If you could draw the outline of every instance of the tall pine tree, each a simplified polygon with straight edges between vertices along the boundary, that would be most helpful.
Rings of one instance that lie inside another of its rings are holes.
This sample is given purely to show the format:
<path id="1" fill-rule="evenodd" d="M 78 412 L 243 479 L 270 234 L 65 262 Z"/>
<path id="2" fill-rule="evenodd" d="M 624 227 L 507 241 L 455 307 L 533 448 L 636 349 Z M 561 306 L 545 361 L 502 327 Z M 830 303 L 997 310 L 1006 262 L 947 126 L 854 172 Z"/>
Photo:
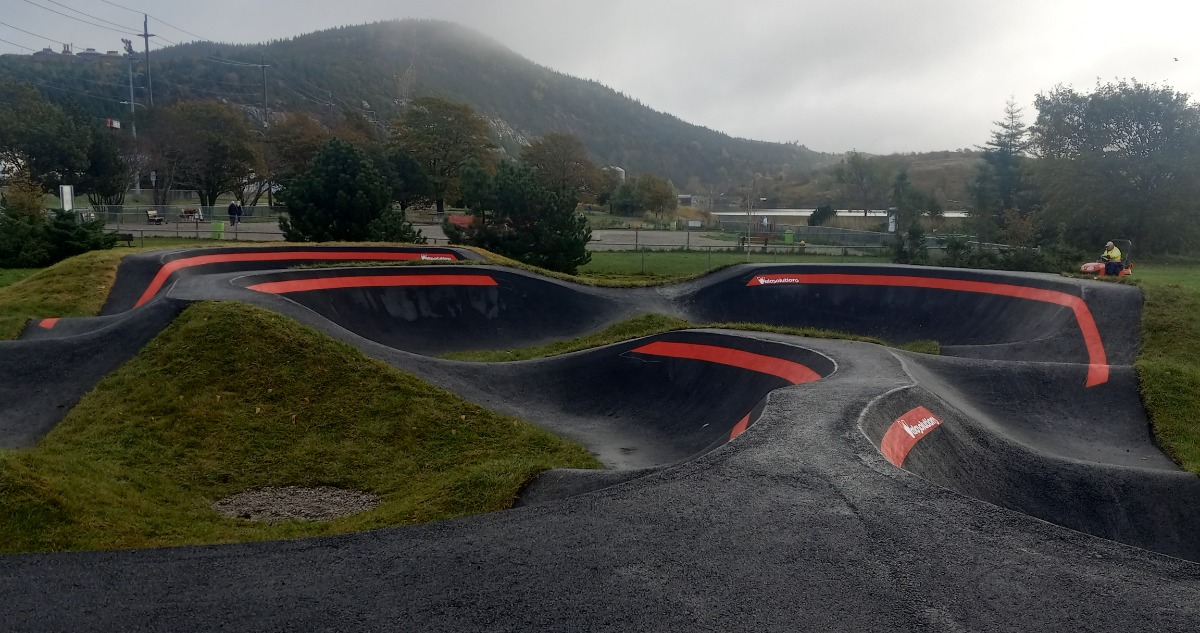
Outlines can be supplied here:
<path id="1" fill-rule="evenodd" d="M 444 222 L 443 227 L 451 242 L 477 246 L 534 266 L 574 275 L 579 266 L 591 261 L 586 245 L 592 236 L 585 219 L 574 211 L 578 201 L 568 194 L 551 190 L 540 184 L 534 171 L 528 167 L 506 162 L 500 165 L 494 177 L 479 167 L 463 172 L 464 195 L 472 211 L 473 221 L 467 228 Z"/>

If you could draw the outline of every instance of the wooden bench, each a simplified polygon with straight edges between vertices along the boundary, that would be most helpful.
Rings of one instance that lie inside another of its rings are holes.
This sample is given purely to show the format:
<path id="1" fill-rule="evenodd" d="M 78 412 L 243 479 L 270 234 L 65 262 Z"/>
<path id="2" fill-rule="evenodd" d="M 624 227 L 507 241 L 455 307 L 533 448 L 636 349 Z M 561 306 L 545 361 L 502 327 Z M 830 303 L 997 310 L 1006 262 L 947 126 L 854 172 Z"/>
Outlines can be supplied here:
<path id="1" fill-rule="evenodd" d="M 118 241 L 125 242 L 127 246 L 132 247 L 133 245 L 132 243 L 135 236 L 131 233 L 118 233 L 117 235 Z"/>
<path id="2" fill-rule="evenodd" d="M 203 215 L 201 210 L 197 208 L 185 208 L 181 210 L 179 218 L 182 221 L 188 221 L 199 222 L 203 220 Z"/>
<path id="3" fill-rule="evenodd" d="M 153 224 L 160 225 L 164 223 L 165 218 L 158 211 L 154 209 L 149 209 L 146 211 L 147 219 L 147 224 Z"/>
<path id="4" fill-rule="evenodd" d="M 761 243 L 763 250 L 765 251 L 767 247 L 769 239 L 769 235 L 764 235 L 762 236 L 754 236 L 750 237 L 744 236 L 739 237 L 739 246 L 743 248 Z"/>

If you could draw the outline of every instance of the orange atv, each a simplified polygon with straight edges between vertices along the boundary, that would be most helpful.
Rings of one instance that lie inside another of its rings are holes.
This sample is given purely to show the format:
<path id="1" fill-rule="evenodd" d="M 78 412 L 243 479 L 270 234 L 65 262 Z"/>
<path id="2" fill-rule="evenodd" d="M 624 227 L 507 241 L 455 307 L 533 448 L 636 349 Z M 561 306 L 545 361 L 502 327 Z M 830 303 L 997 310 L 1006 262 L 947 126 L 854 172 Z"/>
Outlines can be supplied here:
<path id="1" fill-rule="evenodd" d="M 1132 274 L 1133 270 L 1133 264 L 1131 255 L 1132 251 L 1132 241 L 1123 239 L 1121 240 L 1112 240 L 1114 244 L 1122 251 L 1122 267 L 1117 276 L 1121 277 Z M 1106 263 L 1103 259 L 1092 262 L 1088 262 L 1082 265 L 1080 269 L 1080 273 L 1102 276 L 1106 276 Z"/>

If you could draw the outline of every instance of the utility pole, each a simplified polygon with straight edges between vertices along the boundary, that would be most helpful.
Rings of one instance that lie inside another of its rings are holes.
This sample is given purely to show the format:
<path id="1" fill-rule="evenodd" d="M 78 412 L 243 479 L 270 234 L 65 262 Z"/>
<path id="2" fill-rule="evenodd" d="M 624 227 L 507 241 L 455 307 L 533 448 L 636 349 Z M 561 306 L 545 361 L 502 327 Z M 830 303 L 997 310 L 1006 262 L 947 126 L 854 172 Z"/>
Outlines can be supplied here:
<path id="1" fill-rule="evenodd" d="M 125 47 L 128 64 L 129 86 L 129 108 L 131 113 L 132 131 L 133 137 L 136 141 L 137 136 L 136 129 L 136 115 L 134 101 L 134 92 L 132 66 L 134 59 L 134 55 L 131 40 L 122 38 L 122 41 Z"/>
<path id="2" fill-rule="evenodd" d="M 267 153 L 266 149 L 266 145 L 268 141 L 265 130 L 269 127 L 269 113 L 267 95 L 266 69 L 269 66 L 265 64 L 265 53 L 261 53 L 260 63 L 261 75 L 263 89 L 263 121 L 262 125 L 264 130 L 263 134 L 264 138 L 264 162 L 267 167 L 267 187 L 268 207 L 273 209 L 273 183 L 270 174 L 270 167 L 265 158 Z"/>
<path id="3" fill-rule="evenodd" d="M 148 15 L 144 14 L 143 34 L 141 36 L 144 40 L 144 45 L 147 67 L 147 78 L 148 100 L 149 106 L 153 107 L 153 98 L 152 81 L 150 61 L 150 54 L 148 42 L 150 37 L 156 36 L 148 33 Z"/>
<path id="4" fill-rule="evenodd" d="M 134 151 L 137 151 L 136 111 L 135 108 L 133 78 L 132 66 L 135 56 L 132 46 L 132 41 L 129 39 L 122 39 L 126 53 L 128 64 L 129 90 L 129 105 L 131 116 L 131 120 L 132 136 L 134 140 Z M 135 174 L 135 191 L 139 198 L 141 194 L 140 179 L 140 171 Z"/>
<path id="5" fill-rule="evenodd" d="M 265 53 L 262 53 L 261 62 L 260 66 L 262 75 L 263 95 L 263 127 L 264 129 L 268 127 L 269 113 L 267 102 L 267 97 L 266 68 L 268 67 L 265 63 Z"/>

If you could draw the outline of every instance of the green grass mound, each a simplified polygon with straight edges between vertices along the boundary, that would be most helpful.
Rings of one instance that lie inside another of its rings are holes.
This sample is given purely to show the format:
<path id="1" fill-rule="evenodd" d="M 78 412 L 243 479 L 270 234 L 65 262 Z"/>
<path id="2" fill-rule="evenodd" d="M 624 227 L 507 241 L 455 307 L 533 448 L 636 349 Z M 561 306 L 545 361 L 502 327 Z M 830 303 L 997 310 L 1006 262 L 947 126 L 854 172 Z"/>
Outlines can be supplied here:
<path id="1" fill-rule="evenodd" d="M 1171 284 L 1144 286 L 1145 297 L 1142 350 L 1136 362 L 1143 402 L 1150 415 L 1155 438 L 1166 453 L 1187 470 L 1200 474 L 1200 418 L 1196 415 L 1200 408 L 1200 294 L 1189 288 Z"/>
<path id="2" fill-rule="evenodd" d="M 194 304 L 140 354 L 102 382 L 34 449 L 0 453 L 0 550 L 7 552 L 164 546 L 313 536 L 432 521 L 508 508 L 521 486 L 541 471 L 555 467 L 595 468 L 601 465 L 581 447 L 513 418 L 497 415 L 367 357 L 355 349 L 273 313 L 238 303 Z M 223 517 L 212 508 L 215 501 L 246 490 L 281 486 L 330 487 L 374 493 L 381 501 L 375 509 L 326 522 L 289 521 L 270 524 Z"/>
<path id="3" fill-rule="evenodd" d="M 43 317 L 64 317 L 91 316 L 98 314 L 113 284 L 121 256 L 131 251 L 127 249 L 123 251 L 114 250 L 94 251 L 74 257 L 31 274 L 25 270 L 0 275 L 0 279 L 8 279 L 11 283 L 0 284 L 0 341 L 15 338 L 29 319 Z"/>

